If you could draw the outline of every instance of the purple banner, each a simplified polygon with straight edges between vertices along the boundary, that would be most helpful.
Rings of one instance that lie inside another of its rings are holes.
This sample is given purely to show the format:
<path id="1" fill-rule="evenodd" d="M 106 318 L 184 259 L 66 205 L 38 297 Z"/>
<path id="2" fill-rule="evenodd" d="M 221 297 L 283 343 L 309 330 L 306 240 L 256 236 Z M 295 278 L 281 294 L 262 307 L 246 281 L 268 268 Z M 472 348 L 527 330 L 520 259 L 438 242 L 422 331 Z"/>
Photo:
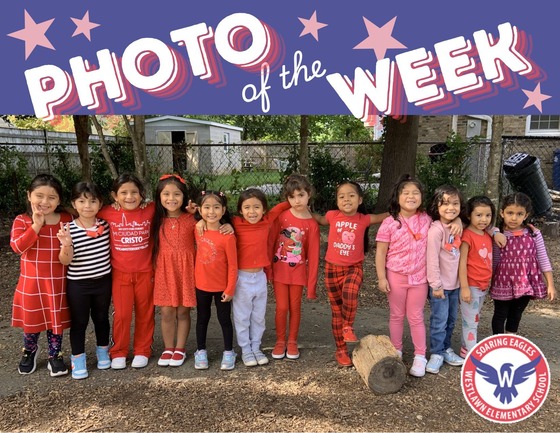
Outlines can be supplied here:
<path id="1" fill-rule="evenodd" d="M 560 38 L 558 19 L 550 2 L 473 1 L 451 5 L 449 1 L 399 2 L 351 1 L 339 2 L 287 0 L 283 2 L 245 1 L 192 2 L 165 0 L 155 2 L 61 0 L 54 2 L 20 1 L 3 3 L 1 18 L 2 87 L 0 101 L 0 114 L 32 114 L 45 119 L 61 114 L 351 114 L 366 121 L 372 115 L 507 114 L 559 114 L 560 110 L 557 42 Z"/>

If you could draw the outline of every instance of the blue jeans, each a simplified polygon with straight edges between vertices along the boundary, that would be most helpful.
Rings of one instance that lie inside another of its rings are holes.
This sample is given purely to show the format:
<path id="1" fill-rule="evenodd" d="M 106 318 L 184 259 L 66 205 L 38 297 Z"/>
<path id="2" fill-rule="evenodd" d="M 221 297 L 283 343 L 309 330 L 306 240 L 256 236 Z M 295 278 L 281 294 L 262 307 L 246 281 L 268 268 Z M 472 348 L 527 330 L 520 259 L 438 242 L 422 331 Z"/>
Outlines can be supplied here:
<path id="1" fill-rule="evenodd" d="M 433 297 L 432 288 L 430 288 L 428 296 L 430 303 L 431 310 L 430 319 L 430 353 L 442 355 L 451 345 L 451 339 L 452 335 L 458 315 L 459 299 L 460 289 L 450 290 L 444 290 L 445 299 Z"/>

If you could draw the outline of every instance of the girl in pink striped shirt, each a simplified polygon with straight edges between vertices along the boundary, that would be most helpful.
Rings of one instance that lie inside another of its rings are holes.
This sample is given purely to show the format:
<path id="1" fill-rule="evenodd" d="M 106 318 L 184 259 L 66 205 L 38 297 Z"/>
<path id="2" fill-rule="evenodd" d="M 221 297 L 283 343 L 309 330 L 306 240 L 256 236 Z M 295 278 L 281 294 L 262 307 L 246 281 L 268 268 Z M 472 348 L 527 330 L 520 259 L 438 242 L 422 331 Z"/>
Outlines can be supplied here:
<path id="1" fill-rule="evenodd" d="M 389 328 L 391 341 L 402 357 L 404 321 L 405 316 L 407 317 L 414 347 L 414 361 L 409 373 L 414 376 L 421 377 L 425 375 L 426 361 L 426 331 L 424 323 L 424 307 L 428 292 L 426 265 L 427 235 L 432 219 L 423 209 L 423 186 L 408 175 L 403 175 L 394 187 L 391 197 L 389 207 L 390 216 L 383 221 L 376 236 L 376 267 L 379 283 L 379 290 L 387 294 L 390 308 Z M 457 217 L 453 224 L 452 233 L 460 232 L 463 226 Z"/>

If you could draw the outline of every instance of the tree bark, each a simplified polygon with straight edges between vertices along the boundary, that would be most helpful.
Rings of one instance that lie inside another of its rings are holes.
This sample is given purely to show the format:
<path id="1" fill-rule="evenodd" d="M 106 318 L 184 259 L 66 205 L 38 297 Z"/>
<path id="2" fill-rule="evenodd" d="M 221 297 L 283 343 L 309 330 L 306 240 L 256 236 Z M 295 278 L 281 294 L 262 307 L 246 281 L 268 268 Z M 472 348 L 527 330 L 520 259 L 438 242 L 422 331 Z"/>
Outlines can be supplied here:
<path id="1" fill-rule="evenodd" d="M 305 175 L 309 175 L 309 136 L 308 115 L 300 115 L 300 141 L 299 164 L 299 170 L 301 174 Z"/>
<path id="2" fill-rule="evenodd" d="M 376 213 L 386 212 L 393 187 L 401 175 L 406 174 L 415 175 L 416 160 L 418 141 L 419 116 L 408 116 L 403 120 L 396 120 L 390 117 L 386 118 L 386 136 L 382 154 L 381 175 L 378 197 L 375 209 Z"/>
<path id="3" fill-rule="evenodd" d="M 88 115 L 72 115 L 73 119 L 78 151 L 82 168 L 82 180 L 85 181 L 91 182 L 92 178 L 92 172 L 88 146 L 90 133 L 91 133 L 90 124 Z"/>
<path id="4" fill-rule="evenodd" d="M 502 140 L 504 119 L 504 115 L 496 115 L 492 117 L 492 132 L 487 173 L 486 194 L 493 202 L 497 209 L 499 208 L 499 200 L 501 188 L 501 177 L 503 160 L 503 147 Z"/>
<path id="5" fill-rule="evenodd" d="M 102 127 L 100 123 L 94 114 L 91 119 L 96 129 L 100 142 L 101 150 L 105 160 L 109 168 L 113 180 L 118 177 L 118 173 L 108 150 L 107 146 Z"/>
<path id="6" fill-rule="evenodd" d="M 146 148 L 145 141 L 145 117 L 142 115 L 133 115 L 133 124 L 132 126 L 127 115 L 122 115 L 128 132 L 132 141 L 136 175 L 144 182 L 148 179 L 148 169 Z"/>

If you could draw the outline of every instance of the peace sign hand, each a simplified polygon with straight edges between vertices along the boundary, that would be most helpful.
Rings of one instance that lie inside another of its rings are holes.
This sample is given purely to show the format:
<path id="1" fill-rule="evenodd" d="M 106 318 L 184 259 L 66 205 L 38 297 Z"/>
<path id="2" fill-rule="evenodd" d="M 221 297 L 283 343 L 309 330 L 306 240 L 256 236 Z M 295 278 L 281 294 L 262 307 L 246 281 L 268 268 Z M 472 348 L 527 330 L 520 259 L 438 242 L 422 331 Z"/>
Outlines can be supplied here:
<path id="1" fill-rule="evenodd" d="M 70 233 L 69 227 L 69 223 L 65 223 L 67 224 L 61 222 L 60 224 L 60 228 L 57 234 L 57 237 L 61 243 L 61 246 L 65 247 L 69 247 L 72 246 L 72 239 Z"/>

